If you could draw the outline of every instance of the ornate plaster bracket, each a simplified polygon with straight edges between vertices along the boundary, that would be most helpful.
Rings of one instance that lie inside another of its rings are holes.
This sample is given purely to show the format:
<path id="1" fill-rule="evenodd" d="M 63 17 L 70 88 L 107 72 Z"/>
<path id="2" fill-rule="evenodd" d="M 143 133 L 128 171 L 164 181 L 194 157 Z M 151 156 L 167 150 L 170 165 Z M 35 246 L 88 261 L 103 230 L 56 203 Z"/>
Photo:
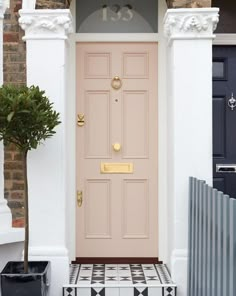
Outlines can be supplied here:
<path id="1" fill-rule="evenodd" d="M 174 39 L 213 39 L 216 37 L 213 33 L 217 26 L 219 19 L 219 8 L 202 8 L 190 9 L 168 9 L 164 19 L 164 32 L 170 43 Z"/>
<path id="2" fill-rule="evenodd" d="M 20 10 L 19 13 L 20 14 L 19 23 L 21 27 L 25 32 L 24 40 L 31 39 L 31 40 L 36 39 L 53 39 L 51 40 L 58 39 L 67 39 L 69 34 L 73 32 L 72 18 L 70 10 L 66 9 L 48 10 L 50 9 L 44 10 L 45 9 L 40 10 L 36 10 Z"/>

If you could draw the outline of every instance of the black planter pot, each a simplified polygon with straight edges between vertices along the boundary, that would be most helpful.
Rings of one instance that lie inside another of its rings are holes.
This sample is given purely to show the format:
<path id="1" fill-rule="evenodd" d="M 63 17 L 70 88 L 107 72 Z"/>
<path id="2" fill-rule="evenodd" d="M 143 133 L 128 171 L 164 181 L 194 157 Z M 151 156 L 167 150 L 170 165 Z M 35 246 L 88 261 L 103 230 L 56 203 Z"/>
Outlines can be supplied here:
<path id="1" fill-rule="evenodd" d="M 48 292 L 50 277 L 50 262 L 44 261 L 34 261 L 29 263 L 29 271 L 26 275 L 24 272 L 24 262 L 8 262 L 4 268 L 0 275 L 1 279 L 1 290 L 2 296 L 47 296 Z"/>

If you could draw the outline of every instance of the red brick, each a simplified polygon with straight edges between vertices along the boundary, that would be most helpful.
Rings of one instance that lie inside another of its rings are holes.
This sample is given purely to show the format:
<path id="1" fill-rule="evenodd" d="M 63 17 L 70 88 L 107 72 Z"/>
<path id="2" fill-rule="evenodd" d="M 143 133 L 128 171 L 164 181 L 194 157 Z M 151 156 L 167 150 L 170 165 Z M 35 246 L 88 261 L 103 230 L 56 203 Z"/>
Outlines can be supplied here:
<path id="1" fill-rule="evenodd" d="M 12 200 L 24 200 L 24 191 L 11 191 L 10 198 Z"/>
<path id="2" fill-rule="evenodd" d="M 3 41 L 5 42 L 9 42 L 13 43 L 14 42 L 18 42 L 19 40 L 19 35 L 16 33 L 4 33 L 3 37 Z"/>
<path id="3" fill-rule="evenodd" d="M 20 2 L 18 2 L 15 6 L 14 8 L 14 12 L 18 12 L 22 7 L 22 3 Z"/>
<path id="4" fill-rule="evenodd" d="M 21 219 L 14 219 L 12 222 L 12 227 L 19 228 L 25 227 L 24 226 L 24 218 L 19 218 Z"/>

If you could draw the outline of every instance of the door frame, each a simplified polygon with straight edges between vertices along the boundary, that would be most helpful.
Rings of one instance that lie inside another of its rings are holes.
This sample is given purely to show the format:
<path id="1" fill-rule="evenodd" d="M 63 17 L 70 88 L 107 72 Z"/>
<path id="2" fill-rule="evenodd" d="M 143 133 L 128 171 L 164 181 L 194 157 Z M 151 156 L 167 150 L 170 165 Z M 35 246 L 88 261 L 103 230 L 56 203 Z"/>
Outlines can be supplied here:
<path id="1" fill-rule="evenodd" d="M 70 107 L 70 110 L 75 109 L 76 103 L 76 43 L 81 42 L 153 42 L 158 43 L 158 70 L 157 68 L 158 74 L 158 130 L 158 170 L 157 174 L 158 178 L 158 223 L 157 227 L 158 231 L 158 256 L 163 262 L 168 262 L 169 255 L 168 248 L 170 236 L 168 233 L 168 223 L 171 224 L 168 220 L 168 208 L 169 206 L 167 198 L 167 124 L 167 89 L 166 66 L 167 62 L 166 47 L 167 40 L 164 36 L 164 30 L 163 21 L 167 8 L 165 0 L 158 1 L 158 27 L 159 33 L 155 34 L 145 33 L 136 34 L 131 33 L 113 34 L 102 33 L 96 34 L 84 34 L 73 33 L 69 38 L 70 54 L 68 58 L 69 64 L 71 65 L 69 74 L 67 80 L 69 87 L 69 91 L 68 95 L 73 101 Z M 74 173 L 73 180 L 74 195 L 71 195 L 71 199 L 68 205 L 68 210 L 71 214 L 67 227 L 70 231 L 71 234 L 68 234 L 68 248 L 69 246 L 71 260 L 74 260 L 76 256 L 76 214 L 76 182 L 75 178 L 76 170 L 75 161 L 76 153 L 75 149 L 76 145 L 76 130 L 71 136 L 70 143 L 74 145 L 73 152 L 71 159 L 73 166 Z M 75 18 L 75 1 L 72 1 L 71 12 L 74 20 Z M 72 116 L 72 117 L 76 123 L 75 112 Z M 74 128 L 75 130 L 77 125 L 74 122 Z"/>
<path id="2" fill-rule="evenodd" d="M 213 41 L 213 45 L 236 45 L 236 34 L 216 34 L 216 38 Z"/>

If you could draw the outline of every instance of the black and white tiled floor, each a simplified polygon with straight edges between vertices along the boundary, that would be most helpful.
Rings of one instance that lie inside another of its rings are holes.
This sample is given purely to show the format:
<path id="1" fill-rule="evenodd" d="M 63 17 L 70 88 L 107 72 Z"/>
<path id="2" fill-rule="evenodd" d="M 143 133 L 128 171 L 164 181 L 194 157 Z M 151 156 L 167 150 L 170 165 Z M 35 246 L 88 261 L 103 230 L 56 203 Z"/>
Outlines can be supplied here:
<path id="1" fill-rule="evenodd" d="M 115 264 L 93 264 L 83 265 L 72 264 L 70 271 L 70 284 L 63 287 L 63 296 L 176 296 L 176 286 L 171 279 L 166 266 L 162 264 Z"/>

